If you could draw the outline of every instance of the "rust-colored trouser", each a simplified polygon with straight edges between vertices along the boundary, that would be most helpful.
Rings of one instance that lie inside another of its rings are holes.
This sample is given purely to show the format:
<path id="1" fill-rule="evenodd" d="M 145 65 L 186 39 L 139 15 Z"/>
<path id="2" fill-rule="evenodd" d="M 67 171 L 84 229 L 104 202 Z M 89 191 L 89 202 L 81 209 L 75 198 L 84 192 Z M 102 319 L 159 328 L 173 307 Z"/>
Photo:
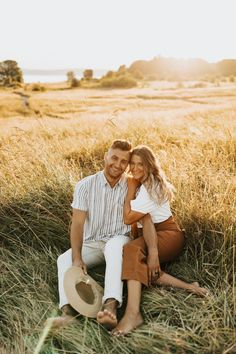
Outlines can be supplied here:
<path id="1" fill-rule="evenodd" d="M 122 275 L 122 280 L 136 280 L 147 286 L 148 286 L 148 278 L 147 255 L 147 247 L 143 236 L 139 236 L 139 237 L 131 241 L 124 246 L 123 260 Z M 160 223 L 154 224 L 156 229 L 158 245 L 158 251 L 159 259 L 160 263 L 172 261 L 180 254 L 183 248 L 184 244 L 184 237 L 182 232 L 178 225 L 174 220 L 172 216 L 170 218 Z"/>

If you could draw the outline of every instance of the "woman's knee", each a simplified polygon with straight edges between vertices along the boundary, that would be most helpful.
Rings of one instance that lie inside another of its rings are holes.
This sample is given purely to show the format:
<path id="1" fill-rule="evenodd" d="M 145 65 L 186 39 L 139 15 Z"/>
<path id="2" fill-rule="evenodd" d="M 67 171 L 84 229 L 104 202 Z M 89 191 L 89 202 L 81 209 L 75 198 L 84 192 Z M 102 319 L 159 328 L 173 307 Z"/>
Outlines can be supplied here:
<path id="1" fill-rule="evenodd" d="M 141 252 L 141 248 L 139 246 L 132 242 L 125 244 L 123 249 L 124 255 L 125 256 L 132 254 L 135 254 Z"/>

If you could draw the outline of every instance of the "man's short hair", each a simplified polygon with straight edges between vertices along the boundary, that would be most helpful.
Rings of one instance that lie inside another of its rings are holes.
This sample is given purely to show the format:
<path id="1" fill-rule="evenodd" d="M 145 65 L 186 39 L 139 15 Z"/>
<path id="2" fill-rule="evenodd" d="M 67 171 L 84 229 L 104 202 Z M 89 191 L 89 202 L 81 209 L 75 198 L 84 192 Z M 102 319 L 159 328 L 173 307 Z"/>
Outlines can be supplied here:
<path id="1" fill-rule="evenodd" d="M 117 140 L 113 141 L 113 142 L 110 148 L 113 149 L 119 149 L 123 151 L 130 151 L 132 147 L 130 142 L 125 140 L 120 139 L 122 140 Z"/>

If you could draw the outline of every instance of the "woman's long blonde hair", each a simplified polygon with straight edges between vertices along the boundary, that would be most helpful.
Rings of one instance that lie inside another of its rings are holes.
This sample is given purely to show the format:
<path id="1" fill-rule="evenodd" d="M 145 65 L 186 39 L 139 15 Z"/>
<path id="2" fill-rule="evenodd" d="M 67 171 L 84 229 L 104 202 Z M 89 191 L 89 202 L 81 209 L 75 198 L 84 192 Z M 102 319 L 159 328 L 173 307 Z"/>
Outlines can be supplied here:
<path id="1" fill-rule="evenodd" d="M 151 198 L 155 201 L 160 205 L 167 201 L 171 200 L 174 194 L 174 188 L 172 184 L 167 181 L 164 171 L 162 169 L 158 160 L 155 156 L 152 150 L 147 146 L 143 145 L 139 145 L 132 150 L 131 155 L 131 159 L 133 155 L 138 155 L 141 159 L 147 175 L 144 181 L 142 182 L 146 188 Z"/>

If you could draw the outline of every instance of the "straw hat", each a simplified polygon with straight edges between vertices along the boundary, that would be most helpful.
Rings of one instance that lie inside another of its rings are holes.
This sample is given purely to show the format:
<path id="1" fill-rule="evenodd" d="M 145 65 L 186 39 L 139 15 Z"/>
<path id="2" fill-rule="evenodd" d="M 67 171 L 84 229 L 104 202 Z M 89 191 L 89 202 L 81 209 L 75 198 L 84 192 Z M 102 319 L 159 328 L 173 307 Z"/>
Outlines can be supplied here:
<path id="1" fill-rule="evenodd" d="M 64 289 L 70 305 L 78 312 L 83 315 L 89 317 L 93 317 L 95 318 L 102 305 L 103 289 L 91 276 L 84 274 L 82 268 L 75 266 L 71 266 L 66 272 L 64 278 Z"/>

